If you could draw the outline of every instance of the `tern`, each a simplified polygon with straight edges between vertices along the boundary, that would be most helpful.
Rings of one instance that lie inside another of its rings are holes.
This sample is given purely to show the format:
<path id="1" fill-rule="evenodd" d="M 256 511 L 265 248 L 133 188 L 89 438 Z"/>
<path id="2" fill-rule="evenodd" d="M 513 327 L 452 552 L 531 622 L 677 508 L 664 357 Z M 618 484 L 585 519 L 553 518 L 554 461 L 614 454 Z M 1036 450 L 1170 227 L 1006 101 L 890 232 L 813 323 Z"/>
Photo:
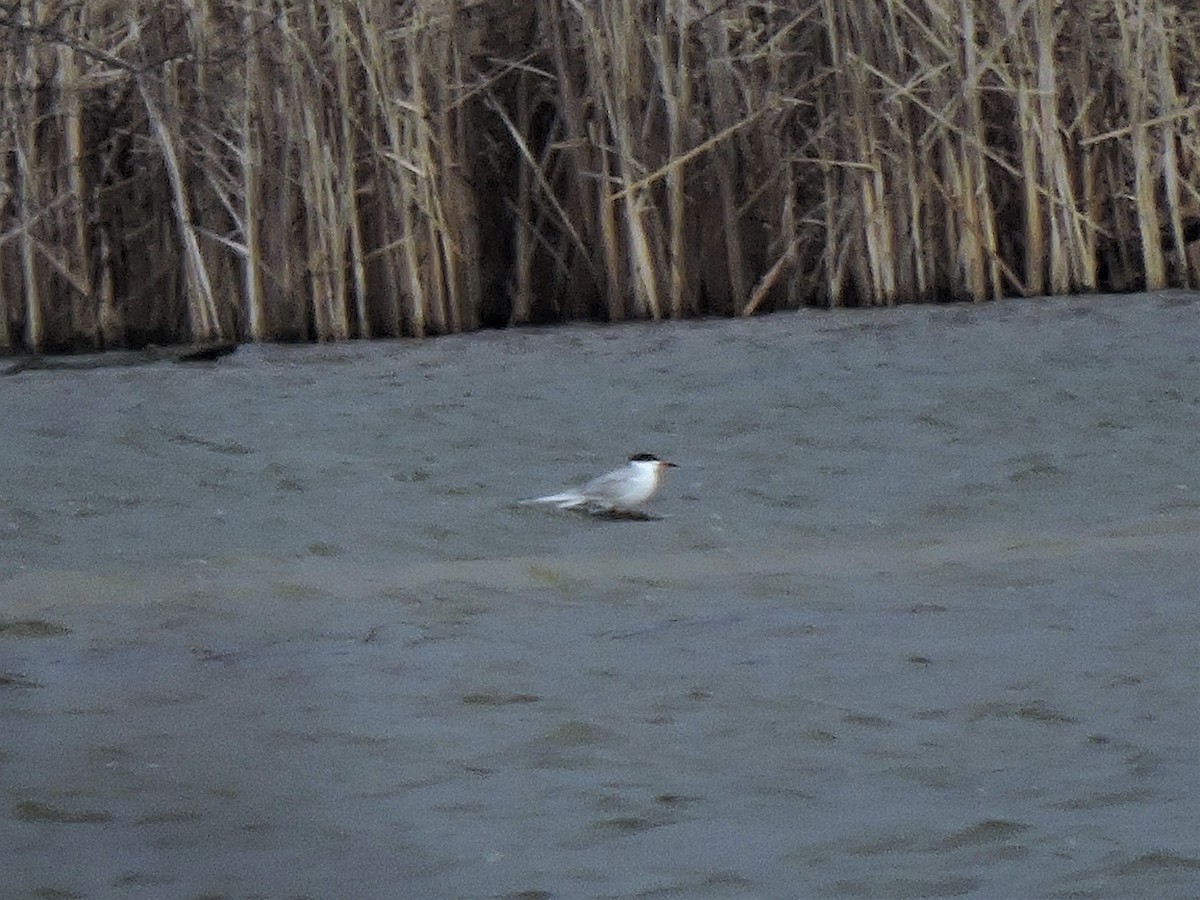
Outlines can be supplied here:
<path id="1" fill-rule="evenodd" d="M 673 463 L 667 462 L 649 453 L 640 453 L 629 456 L 627 465 L 596 477 L 577 489 L 521 501 L 522 504 L 552 504 L 561 509 L 579 509 L 593 513 L 625 513 L 636 512 L 636 507 L 650 499 L 659 490 L 666 469 L 678 467 Z"/>

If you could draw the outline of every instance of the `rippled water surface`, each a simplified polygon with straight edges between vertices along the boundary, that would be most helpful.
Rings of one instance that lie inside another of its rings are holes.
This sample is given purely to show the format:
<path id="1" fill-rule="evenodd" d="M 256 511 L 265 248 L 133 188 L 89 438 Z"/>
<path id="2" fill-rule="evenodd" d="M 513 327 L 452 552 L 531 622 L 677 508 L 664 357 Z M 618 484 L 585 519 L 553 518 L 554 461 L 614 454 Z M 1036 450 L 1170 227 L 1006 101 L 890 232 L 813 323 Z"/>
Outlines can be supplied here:
<path id="1" fill-rule="evenodd" d="M 762 319 L 498 332 L 418 342 L 243 349 L 219 363 L 19 374 L 0 383 L 0 897 L 617 898 L 1200 897 L 1200 339 L 1200 296 L 1172 294 L 781 315 Z M 594 475 L 640 450 L 678 462 L 649 522 L 604 522 L 514 503 Z"/>

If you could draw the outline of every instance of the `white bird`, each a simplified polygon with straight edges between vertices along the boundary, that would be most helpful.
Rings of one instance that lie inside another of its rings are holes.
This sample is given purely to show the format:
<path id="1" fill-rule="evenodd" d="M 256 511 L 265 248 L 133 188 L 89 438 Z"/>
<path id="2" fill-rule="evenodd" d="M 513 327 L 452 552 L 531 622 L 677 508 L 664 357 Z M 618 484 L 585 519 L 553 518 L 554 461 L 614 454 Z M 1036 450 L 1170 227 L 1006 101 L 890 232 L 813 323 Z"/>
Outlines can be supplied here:
<path id="1" fill-rule="evenodd" d="M 666 469 L 678 467 L 673 463 L 666 462 L 649 453 L 640 453 L 629 456 L 627 465 L 592 479 L 580 488 L 546 496 L 521 501 L 522 504 L 552 504 L 561 509 L 580 509 L 594 513 L 621 513 L 634 512 L 636 507 L 650 499 L 659 489 Z"/>

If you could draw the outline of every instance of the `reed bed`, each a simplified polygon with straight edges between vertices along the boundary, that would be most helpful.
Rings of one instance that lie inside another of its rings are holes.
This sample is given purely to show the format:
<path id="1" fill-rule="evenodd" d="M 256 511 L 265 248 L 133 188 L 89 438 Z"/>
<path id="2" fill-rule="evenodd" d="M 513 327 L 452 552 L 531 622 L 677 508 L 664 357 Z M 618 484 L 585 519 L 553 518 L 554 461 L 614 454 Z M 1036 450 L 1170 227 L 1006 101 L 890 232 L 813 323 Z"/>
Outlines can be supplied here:
<path id="1" fill-rule="evenodd" d="M 84 349 L 183 340 L 322 340 L 440 333 L 534 321 L 740 315 L 810 304 L 832 306 L 1198 286 L 1200 201 L 1200 12 L 1189 2 L 1128 0 L 345 0 L 6 0 L 0 7 L 0 350 Z"/>

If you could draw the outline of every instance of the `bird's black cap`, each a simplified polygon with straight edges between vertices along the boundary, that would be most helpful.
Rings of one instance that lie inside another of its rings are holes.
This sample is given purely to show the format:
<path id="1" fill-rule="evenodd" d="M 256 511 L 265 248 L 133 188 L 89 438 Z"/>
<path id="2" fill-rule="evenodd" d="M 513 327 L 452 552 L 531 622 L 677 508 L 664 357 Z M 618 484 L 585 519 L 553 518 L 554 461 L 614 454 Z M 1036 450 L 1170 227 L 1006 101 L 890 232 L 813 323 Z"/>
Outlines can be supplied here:
<path id="1" fill-rule="evenodd" d="M 665 462 L 653 454 L 647 453 L 639 453 L 628 456 L 629 462 L 658 462 L 668 467 L 678 467 L 673 463 Z"/>

